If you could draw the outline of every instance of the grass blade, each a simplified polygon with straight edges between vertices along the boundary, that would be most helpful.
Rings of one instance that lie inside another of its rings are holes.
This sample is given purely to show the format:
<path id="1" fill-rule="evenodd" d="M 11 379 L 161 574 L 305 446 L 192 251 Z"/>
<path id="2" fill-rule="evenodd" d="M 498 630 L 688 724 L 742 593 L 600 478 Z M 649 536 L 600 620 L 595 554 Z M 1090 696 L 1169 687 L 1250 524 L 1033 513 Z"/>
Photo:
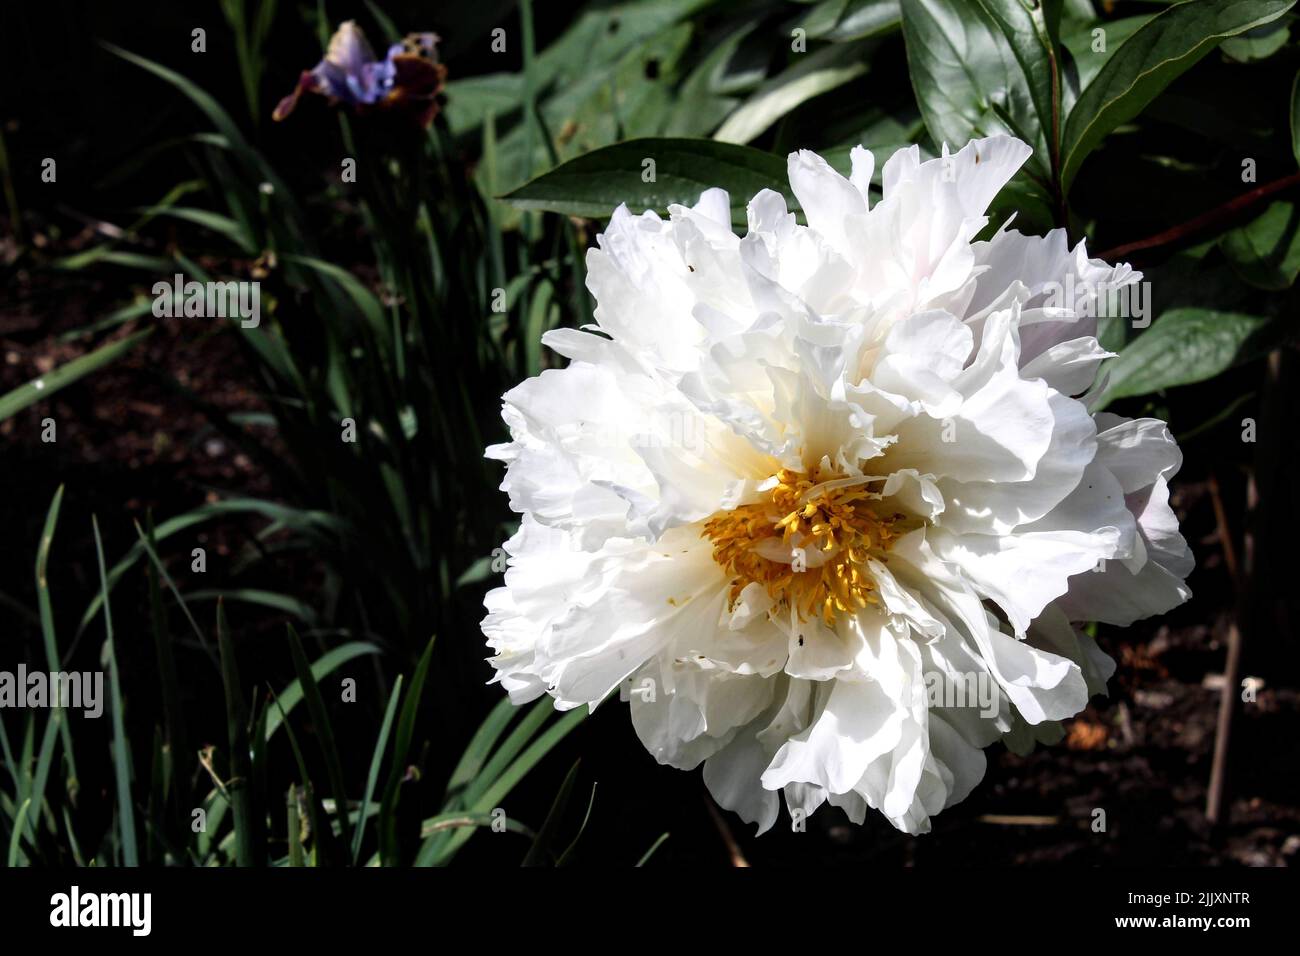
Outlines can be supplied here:
<path id="1" fill-rule="evenodd" d="M 230 777 L 225 786 L 232 802 L 237 866 L 253 867 L 259 863 L 256 819 L 253 806 L 252 773 L 249 750 L 249 735 L 245 716 L 247 712 L 243 697 L 237 664 L 228 631 L 223 602 L 217 601 L 217 636 L 225 698 L 229 747 Z"/>
<path id="2" fill-rule="evenodd" d="M 521 863 L 522 867 L 536 867 L 546 865 L 553 858 L 550 848 L 557 835 L 560 824 L 570 799 L 577 777 L 580 761 L 575 761 L 565 778 L 537 835 Z"/>
<path id="3" fill-rule="evenodd" d="M 391 693 L 374 751 L 367 778 L 366 788 L 360 808 L 352 849 L 352 859 L 354 867 L 358 863 L 371 800 L 373 795 L 400 695 L 403 677 L 399 675 Z"/>
<path id="4" fill-rule="evenodd" d="M 287 627 L 290 649 L 294 665 L 317 735 L 325 761 L 327 772 L 345 847 L 351 843 L 351 833 L 347 813 L 347 800 L 346 787 L 331 723 L 315 677 L 304 653 L 300 638 L 290 623 Z"/>
<path id="5" fill-rule="evenodd" d="M 21 410 L 49 396 L 83 377 L 111 363 L 152 333 L 152 329 L 147 329 L 101 347 L 92 352 L 77 358 L 7 393 L 0 397 L 0 421 L 7 419 Z"/>
<path id="6" fill-rule="evenodd" d="M 430 664 L 434 643 L 431 639 L 419 661 L 403 706 L 394 747 L 390 773 L 377 823 L 379 829 L 381 857 L 386 865 L 395 865 L 398 861 L 398 837 L 395 812 L 397 808 L 400 787 L 418 713 L 421 695 Z"/>
<path id="7" fill-rule="evenodd" d="M 315 680 L 319 681 L 345 663 L 362 655 L 381 653 L 381 647 L 369 642 L 354 641 L 346 643 L 327 652 L 311 665 L 311 674 Z M 287 716 L 302 699 L 303 695 L 301 682 L 297 678 L 288 684 L 278 696 L 283 710 L 268 714 L 266 729 L 266 737 L 268 742 L 281 725 L 283 719 L 282 714 Z"/>
<path id="8" fill-rule="evenodd" d="M 51 502 L 39 543 L 35 571 L 38 597 L 39 617 L 50 672 L 60 671 L 61 667 L 48 584 L 48 571 L 49 557 L 65 487 L 60 484 Z M 60 725 L 64 753 L 69 773 L 68 792 L 75 795 L 77 788 L 77 775 L 70 728 L 65 720 Z"/>
<path id="9" fill-rule="evenodd" d="M 664 842 L 668 840 L 670 833 L 665 831 L 652 845 L 638 861 L 635 865 L 638 868 L 643 867 L 650 859 Z"/>
<path id="10" fill-rule="evenodd" d="M 106 663 L 109 671 L 113 727 L 113 757 L 123 863 L 129 867 L 138 866 L 139 860 L 131 785 L 131 767 L 125 730 L 120 677 L 114 643 L 111 609 L 107 596 L 107 581 L 101 536 L 96 518 L 92 516 L 92 522 L 103 602 L 106 636 L 100 662 Z"/>

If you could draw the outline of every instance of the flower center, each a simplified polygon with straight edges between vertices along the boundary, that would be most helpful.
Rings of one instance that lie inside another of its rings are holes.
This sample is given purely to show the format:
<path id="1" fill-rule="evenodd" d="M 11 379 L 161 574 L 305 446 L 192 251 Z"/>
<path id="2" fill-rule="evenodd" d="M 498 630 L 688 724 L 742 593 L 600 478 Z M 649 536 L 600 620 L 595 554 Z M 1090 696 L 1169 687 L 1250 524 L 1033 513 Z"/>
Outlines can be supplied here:
<path id="1" fill-rule="evenodd" d="M 851 613 L 877 602 L 874 581 L 867 566 L 868 557 L 882 555 L 899 535 L 900 514 L 879 514 L 872 505 L 879 497 L 866 480 L 807 473 L 783 469 L 774 478 L 767 500 L 716 513 L 704 525 L 703 535 L 713 541 L 713 559 L 733 577 L 729 598 L 733 608 L 746 585 L 760 583 L 777 605 L 806 619 L 819 613 L 829 627 L 839 613 Z"/>

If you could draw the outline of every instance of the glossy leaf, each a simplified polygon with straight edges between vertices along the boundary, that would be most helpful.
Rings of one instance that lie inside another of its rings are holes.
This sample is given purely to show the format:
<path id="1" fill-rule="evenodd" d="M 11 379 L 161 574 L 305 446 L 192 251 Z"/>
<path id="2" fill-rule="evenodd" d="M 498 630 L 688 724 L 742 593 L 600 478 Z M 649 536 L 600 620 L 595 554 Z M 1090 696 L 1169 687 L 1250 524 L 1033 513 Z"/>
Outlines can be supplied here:
<path id="1" fill-rule="evenodd" d="M 1295 0 L 1194 0 L 1170 7 L 1144 25 L 1118 48 L 1090 85 L 1080 95 L 1068 119 L 1062 144 L 1062 182 L 1067 191 L 1086 156 L 1096 148 L 1104 137 L 1139 113 L 1163 90 L 1223 40 L 1275 20 L 1293 6 Z"/>
<path id="2" fill-rule="evenodd" d="M 1250 345 L 1253 337 L 1262 331 L 1270 320 L 1260 316 L 1198 308 L 1180 308 L 1167 311 L 1105 367 L 1110 375 L 1099 407 L 1121 397 L 1146 394 L 1163 389 L 1206 380 L 1257 353 Z"/>
<path id="3" fill-rule="evenodd" d="M 519 209 L 540 210 L 595 219 L 607 219 L 620 203 L 625 203 L 634 214 L 650 208 L 663 214 L 671 204 L 695 205 L 704 189 L 719 187 L 729 191 L 733 222 L 745 222 L 745 208 L 750 198 L 764 187 L 783 193 L 792 206 L 794 202 L 786 177 L 786 159 L 741 145 L 694 139 L 644 138 L 624 142 L 585 154 L 543 174 L 503 198 Z"/>

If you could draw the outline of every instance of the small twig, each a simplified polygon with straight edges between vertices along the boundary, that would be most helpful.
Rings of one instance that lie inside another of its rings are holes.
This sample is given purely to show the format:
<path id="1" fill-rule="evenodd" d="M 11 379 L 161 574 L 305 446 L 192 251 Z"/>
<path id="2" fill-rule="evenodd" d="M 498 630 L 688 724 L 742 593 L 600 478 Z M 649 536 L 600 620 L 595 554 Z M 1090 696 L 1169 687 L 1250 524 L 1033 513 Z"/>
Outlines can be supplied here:
<path id="1" fill-rule="evenodd" d="M 1278 445 L 1273 433 L 1288 416 L 1289 411 L 1282 393 L 1282 353 L 1275 348 L 1269 355 L 1266 363 L 1260 413 L 1261 427 L 1254 468 L 1247 482 L 1247 508 L 1236 600 L 1236 611 L 1229 628 L 1228 643 L 1216 728 L 1216 733 L 1206 805 L 1206 819 L 1215 833 L 1221 833 L 1229 814 L 1229 751 L 1235 713 L 1240 705 L 1239 688 L 1243 642 L 1252 628 L 1255 594 L 1258 584 L 1255 578 L 1258 537 L 1269 530 L 1265 513 L 1271 502 L 1276 482 L 1275 468 Z"/>
<path id="2" fill-rule="evenodd" d="M 223 782 L 214 765 L 213 760 L 216 750 L 215 746 L 209 745 L 201 749 L 198 754 L 199 763 L 209 774 L 217 790 L 229 804 L 233 801 L 227 788 L 228 784 L 236 782 L 235 780 Z"/>
<path id="3" fill-rule="evenodd" d="M 746 868 L 750 866 L 724 819 L 711 799 L 706 796 L 704 800 L 715 825 L 719 832 L 727 848 L 732 866 L 738 868 Z"/>
<path id="4" fill-rule="evenodd" d="M 1209 488 L 1216 521 L 1216 534 L 1223 551 L 1225 563 L 1235 591 L 1241 589 L 1235 547 L 1228 523 L 1216 475 L 1212 470 L 1209 476 Z"/>
<path id="5" fill-rule="evenodd" d="M 1120 701 L 1117 706 L 1117 714 L 1121 732 L 1126 748 L 1131 750 L 1134 746 L 1135 742 L 1135 738 L 1130 711 L 1124 702 Z"/>
<path id="6" fill-rule="evenodd" d="M 1059 824 L 1061 819 L 1057 816 L 1039 815 L 1021 815 L 985 814 L 977 817 L 978 822 L 995 825 L 1012 826 L 1055 826 Z"/>
<path id="7" fill-rule="evenodd" d="M 1300 182 L 1300 170 L 1287 176 L 1260 186 L 1181 224 L 1144 239 L 1105 250 L 1097 256 L 1102 259 L 1111 261 L 1135 252 L 1168 244 L 1192 234 L 1208 226 L 1233 217 L 1243 209 L 1273 194 Z"/>

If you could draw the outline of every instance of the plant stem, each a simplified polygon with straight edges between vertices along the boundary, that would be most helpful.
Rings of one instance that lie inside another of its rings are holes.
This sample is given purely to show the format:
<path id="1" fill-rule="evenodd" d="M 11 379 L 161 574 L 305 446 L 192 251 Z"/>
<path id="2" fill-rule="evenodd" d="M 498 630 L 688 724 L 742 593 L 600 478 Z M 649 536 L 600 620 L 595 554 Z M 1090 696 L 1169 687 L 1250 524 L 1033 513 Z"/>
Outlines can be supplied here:
<path id="1" fill-rule="evenodd" d="M 1219 222 L 1233 217 L 1242 210 L 1267 197 L 1300 182 L 1300 170 L 1289 175 L 1258 187 L 1179 225 L 1144 239 L 1105 250 L 1099 254 L 1099 259 L 1112 260 L 1139 251 L 1169 244 Z"/>

